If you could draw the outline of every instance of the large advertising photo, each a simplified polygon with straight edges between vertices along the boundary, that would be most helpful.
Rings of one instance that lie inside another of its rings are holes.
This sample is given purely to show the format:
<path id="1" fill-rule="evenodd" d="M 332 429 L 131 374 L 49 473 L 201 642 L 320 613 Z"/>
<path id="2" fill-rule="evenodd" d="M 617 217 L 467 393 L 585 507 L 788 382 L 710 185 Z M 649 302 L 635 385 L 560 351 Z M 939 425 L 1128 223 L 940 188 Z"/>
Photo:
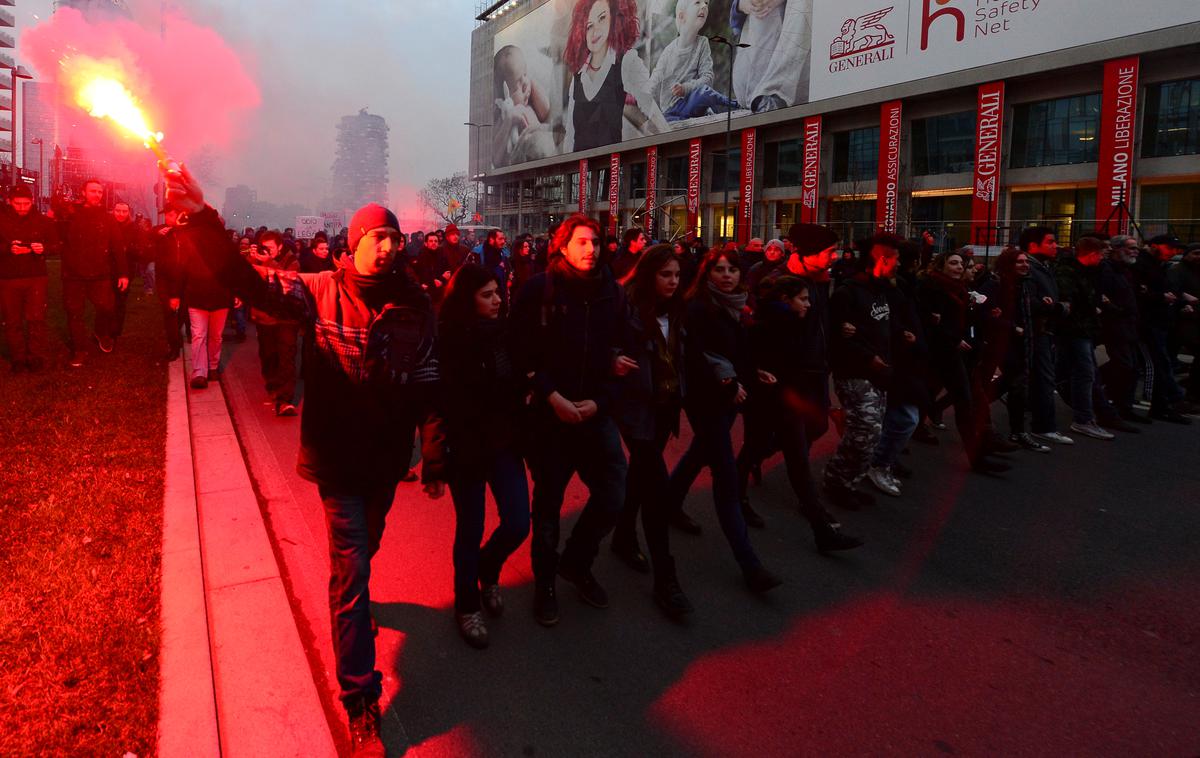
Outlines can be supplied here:
<path id="1" fill-rule="evenodd" d="M 813 0 L 551 0 L 499 32 L 495 38 L 493 167 L 501 167 L 622 142 L 725 118 L 728 109 L 734 117 L 807 103 Z M 732 44 L 709 40 L 716 35 Z"/>

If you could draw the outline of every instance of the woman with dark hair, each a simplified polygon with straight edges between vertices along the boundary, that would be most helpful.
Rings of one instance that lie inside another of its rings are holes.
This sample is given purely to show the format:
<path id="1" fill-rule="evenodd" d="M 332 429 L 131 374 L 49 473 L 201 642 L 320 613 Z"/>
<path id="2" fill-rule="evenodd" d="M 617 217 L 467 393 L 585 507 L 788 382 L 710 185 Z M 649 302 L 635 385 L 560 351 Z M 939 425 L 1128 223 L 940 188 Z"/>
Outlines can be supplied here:
<path id="1" fill-rule="evenodd" d="M 990 382 L 996 367 L 1000 369 L 1000 378 L 989 390 L 989 399 L 1005 395 L 1010 427 L 1010 440 L 1025 449 L 1045 453 L 1051 452 L 1051 448 L 1036 439 L 1025 430 L 1025 415 L 1028 399 L 1028 387 L 1032 356 L 1032 325 L 1033 305 L 1037 300 L 1036 286 L 1029 275 L 1030 266 L 1027 254 L 1018 248 L 1008 247 L 996 259 L 993 276 L 980 290 L 988 299 L 985 321 L 985 358 L 982 362 L 984 379 Z"/>
<path id="2" fill-rule="evenodd" d="M 519 291 L 529 279 L 533 277 L 536 273 L 534 245 L 531 236 L 526 234 L 518 237 L 513 247 L 510 262 L 511 275 L 510 292 L 515 293 Z"/>
<path id="3" fill-rule="evenodd" d="M 685 371 L 688 392 L 684 399 L 684 408 L 693 431 L 692 442 L 671 475 L 668 503 L 673 506 L 682 502 L 699 471 L 706 465 L 711 469 L 713 496 L 719 522 L 751 591 L 761 594 L 779 585 L 782 581 L 764 567 L 750 543 L 740 503 L 737 469 L 730 430 L 748 395 L 747 388 L 757 379 L 748 343 L 747 293 L 742 283 L 737 254 L 714 249 L 702 258 L 696 279 L 687 296 Z"/>
<path id="4" fill-rule="evenodd" d="M 504 608 L 499 586 L 500 571 L 506 559 L 519 547 L 530 531 L 529 496 L 524 464 L 518 450 L 517 430 L 521 422 L 526 396 L 525 383 L 510 361 L 506 324 L 501 317 L 500 283 L 494 273 L 476 264 L 464 264 L 451 280 L 439 316 L 439 361 L 442 375 L 441 398 L 449 456 L 449 484 L 457 518 L 453 551 L 456 622 L 463 639 L 474 648 L 487 648 L 488 632 L 481 608 L 498 617 Z M 485 487 L 491 487 L 501 522 L 481 549 L 485 520 Z"/>
<path id="5" fill-rule="evenodd" d="M 694 610 L 678 583 L 674 560 L 670 554 L 668 528 L 671 513 L 667 496 L 669 477 L 663 453 L 670 436 L 678 436 L 680 411 L 685 393 L 683 354 L 683 302 L 680 286 L 680 261 L 669 245 L 656 245 L 643 252 L 624 282 L 630 307 L 631 355 L 637 367 L 627 375 L 617 402 L 616 418 L 630 455 L 625 502 L 614 531 L 611 550 L 636 569 L 646 572 L 650 568 L 638 545 L 636 533 L 637 514 L 640 509 L 654 575 L 654 600 L 668 615 L 677 618 Z"/>
<path id="6" fill-rule="evenodd" d="M 621 142 L 627 94 L 631 96 L 647 119 L 649 133 L 667 132 L 669 127 L 651 91 L 648 70 L 634 49 L 640 33 L 637 0 L 577 0 L 571 19 L 569 35 L 562 58 L 572 77 L 569 85 L 567 106 L 563 121 L 566 129 L 562 152 L 573 152 Z"/>
<path id="7" fill-rule="evenodd" d="M 755 311 L 749 334 L 750 351 L 759 379 L 753 397 L 758 418 L 767 427 L 755 439 L 760 444 L 778 447 L 783 453 L 787 474 L 802 515 L 810 522 L 819 552 L 853 549 L 863 544 L 861 539 L 841 533 L 837 521 L 821 504 L 809 464 L 810 442 L 823 434 L 826 424 L 827 375 L 810 369 L 821 362 L 808 354 L 812 349 L 804 323 L 811 305 L 809 282 L 796 276 L 783 275 L 765 289 Z M 755 450 L 749 434 L 739 462 L 765 459 L 772 450 Z M 744 491 L 746 478 L 743 474 L 741 484 Z"/>
<path id="8" fill-rule="evenodd" d="M 958 251 L 935 255 L 917 288 L 917 301 L 928 342 L 930 365 L 934 377 L 944 388 L 955 413 L 955 423 L 973 470 L 982 473 L 997 473 L 1009 470 L 1009 465 L 986 458 L 989 451 L 986 435 L 990 410 L 985 392 L 981 392 L 974 384 L 967 360 L 974 347 L 967 339 L 973 301 L 964 281 L 966 270 L 963 256 Z"/>

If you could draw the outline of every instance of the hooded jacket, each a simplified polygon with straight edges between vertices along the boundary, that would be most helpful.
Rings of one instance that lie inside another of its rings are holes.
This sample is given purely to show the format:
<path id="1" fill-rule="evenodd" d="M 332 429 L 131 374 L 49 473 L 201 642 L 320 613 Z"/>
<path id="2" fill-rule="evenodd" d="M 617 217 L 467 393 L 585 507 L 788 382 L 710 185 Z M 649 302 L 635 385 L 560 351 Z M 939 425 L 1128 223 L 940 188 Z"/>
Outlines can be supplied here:
<path id="1" fill-rule="evenodd" d="M 878 357 L 889 364 L 892 340 L 891 307 L 888 295 L 891 283 L 878 279 L 865 272 L 858 272 L 833 293 L 830 302 L 831 367 L 835 379 L 866 379 L 884 389 L 891 379 L 891 368 L 878 370 L 872 366 L 873 358 Z M 854 336 L 846 337 L 842 329 L 844 323 L 853 324 L 856 330 Z"/>

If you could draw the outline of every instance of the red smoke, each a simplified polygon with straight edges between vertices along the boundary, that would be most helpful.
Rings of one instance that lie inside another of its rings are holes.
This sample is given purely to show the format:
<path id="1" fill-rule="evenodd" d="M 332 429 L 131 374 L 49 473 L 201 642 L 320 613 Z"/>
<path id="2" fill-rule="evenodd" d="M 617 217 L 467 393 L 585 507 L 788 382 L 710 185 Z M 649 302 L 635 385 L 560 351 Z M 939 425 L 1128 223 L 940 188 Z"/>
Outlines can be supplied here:
<path id="1" fill-rule="evenodd" d="M 203 152 L 225 152 L 239 140 L 239 125 L 260 102 L 260 91 L 237 55 L 214 30 L 198 26 L 176 12 L 164 15 L 162 27 L 146 28 L 130 20 L 115 18 L 92 20 L 72 8 L 62 8 L 45 21 L 20 34 L 19 55 L 32 66 L 37 81 L 54 82 L 60 74 L 60 62 L 66 57 L 87 56 L 113 63 L 123 72 L 124 85 L 139 99 L 153 129 L 165 133 L 164 146 L 174 156 L 183 160 Z M 57 143 L 64 148 L 73 145 L 95 152 L 97 157 L 140 168 L 144 160 L 147 172 L 153 172 L 154 160 L 138 141 L 121 134 L 110 124 L 95 120 L 75 105 L 73 93 L 60 91 Z M 131 168 L 136 177 L 103 177 L 142 180 L 145 172 Z"/>

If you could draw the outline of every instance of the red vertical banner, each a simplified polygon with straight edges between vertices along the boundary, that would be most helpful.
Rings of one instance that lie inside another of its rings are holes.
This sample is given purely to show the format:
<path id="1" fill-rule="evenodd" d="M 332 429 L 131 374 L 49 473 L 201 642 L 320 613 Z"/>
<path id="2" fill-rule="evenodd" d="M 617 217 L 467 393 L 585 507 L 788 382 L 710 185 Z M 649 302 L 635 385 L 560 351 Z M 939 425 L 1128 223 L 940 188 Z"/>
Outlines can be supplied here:
<path id="1" fill-rule="evenodd" d="M 994 228 L 1000 188 L 1001 149 L 1003 132 L 1005 83 L 1001 81 L 979 85 L 977 92 L 974 179 L 972 189 L 972 243 L 990 246 L 996 242 Z"/>
<path id="2" fill-rule="evenodd" d="M 747 244 L 750 238 L 753 224 L 753 198 L 756 146 L 756 129 L 752 128 L 742 129 L 741 136 L 741 168 L 739 176 L 740 188 L 736 233 L 736 241 L 742 245 Z"/>
<path id="3" fill-rule="evenodd" d="M 699 220 L 700 190 L 700 180 L 702 153 L 702 141 L 699 137 L 689 141 L 688 162 L 687 208 L 687 231 L 695 232 L 698 228 Z"/>
<path id="4" fill-rule="evenodd" d="M 877 225 L 882 231 L 895 233 L 897 227 L 899 192 L 899 172 L 902 117 L 902 102 L 898 100 L 887 102 L 881 105 L 880 135 L 877 190 Z"/>
<path id="5" fill-rule="evenodd" d="M 822 131 L 822 117 L 818 115 L 805 118 L 804 125 L 802 195 L 799 222 L 813 224 L 817 223 L 819 206 L 820 163 Z"/>
<path id="6" fill-rule="evenodd" d="M 579 164 L 578 197 L 578 213 L 586 213 L 588 189 L 588 163 L 587 159 L 580 159 Z"/>
<path id="7" fill-rule="evenodd" d="M 1140 59 L 1136 56 L 1106 62 L 1105 67 L 1101 110 L 1096 211 L 1099 229 L 1109 234 L 1127 234 L 1129 225 L 1128 210 L 1131 198 L 1135 127 Z"/>
<path id="8" fill-rule="evenodd" d="M 610 157 L 608 197 L 609 207 L 609 222 L 608 226 L 610 235 L 617 236 L 619 217 L 620 182 L 621 160 L 619 153 L 612 153 Z"/>
<path id="9" fill-rule="evenodd" d="M 646 152 L 646 184 L 645 211 L 643 225 L 645 234 L 648 239 L 655 239 L 657 211 L 656 204 L 658 169 L 658 153 L 657 146 L 649 146 Z"/>

